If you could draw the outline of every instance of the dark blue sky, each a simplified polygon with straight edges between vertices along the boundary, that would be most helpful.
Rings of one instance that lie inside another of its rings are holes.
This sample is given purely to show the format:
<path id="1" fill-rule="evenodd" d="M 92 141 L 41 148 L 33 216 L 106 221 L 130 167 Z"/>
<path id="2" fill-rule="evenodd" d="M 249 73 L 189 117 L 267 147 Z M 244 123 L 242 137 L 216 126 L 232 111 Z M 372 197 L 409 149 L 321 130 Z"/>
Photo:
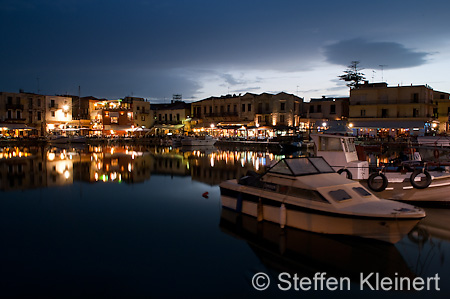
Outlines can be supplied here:
<path id="1" fill-rule="evenodd" d="M 0 28 L 2 44 L 0 48 L 0 91 L 17 91 L 21 88 L 35 93 L 38 88 L 45 94 L 77 94 L 79 84 L 82 96 L 92 95 L 98 97 L 117 98 L 129 95 L 142 96 L 155 102 L 170 99 L 173 93 L 182 93 L 185 100 L 197 100 L 211 96 L 232 93 L 285 91 L 309 98 L 324 95 L 347 95 L 349 90 L 337 78 L 352 60 L 360 60 L 367 78 L 376 81 L 387 80 L 389 84 L 428 84 L 439 90 L 450 91 L 450 82 L 446 73 L 450 60 L 450 33 L 447 14 L 450 10 L 448 1 L 383 1 L 348 3 L 337 1 L 313 1 L 189 0 L 141 1 L 49 0 L 36 1 L 14 0 L 0 0 Z M 379 65 L 385 65 L 382 72 Z"/>

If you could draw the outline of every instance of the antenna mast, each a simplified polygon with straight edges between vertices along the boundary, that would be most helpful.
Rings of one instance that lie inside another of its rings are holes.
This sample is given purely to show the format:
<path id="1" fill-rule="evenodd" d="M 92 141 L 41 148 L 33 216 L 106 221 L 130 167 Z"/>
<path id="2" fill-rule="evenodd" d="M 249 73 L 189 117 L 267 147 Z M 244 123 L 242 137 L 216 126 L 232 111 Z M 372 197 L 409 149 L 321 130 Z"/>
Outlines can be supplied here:
<path id="1" fill-rule="evenodd" d="M 380 66 L 382 74 L 382 82 L 384 82 L 384 67 L 389 66 L 387 65 L 380 64 L 379 66 Z"/>

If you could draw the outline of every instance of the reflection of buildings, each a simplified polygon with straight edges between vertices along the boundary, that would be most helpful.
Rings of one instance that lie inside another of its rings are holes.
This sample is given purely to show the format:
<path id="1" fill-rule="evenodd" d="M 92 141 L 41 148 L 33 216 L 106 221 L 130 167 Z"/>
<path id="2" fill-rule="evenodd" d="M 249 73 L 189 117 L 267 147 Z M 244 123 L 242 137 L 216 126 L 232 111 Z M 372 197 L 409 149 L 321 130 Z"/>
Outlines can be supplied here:
<path id="1" fill-rule="evenodd" d="M 92 147 L 93 151 L 90 153 L 89 172 L 89 176 L 85 176 L 89 182 L 115 182 L 120 183 L 124 182 L 129 183 L 134 183 L 143 182 L 149 179 L 151 174 L 150 167 L 150 158 L 148 154 L 141 151 L 138 151 L 128 146 L 120 147 L 111 146 L 105 147 Z"/>
<path id="2" fill-rule="evenodd" d="M 151 155 L 152 159 L 151 168 L 152 173 L 157 174 L 176 176 L 190 176 L 190 165 L 187 158 L 183 153 L 178 150 L 171 150 L 168 148 L 160 148 L 154 150 Z"/>
<path id="3" fill-rule="evenodd" d="M 0 149 L 0 190 L 7 191 L 29 189 L 31 189 L 47 185 L 46 165 L 43 161 L 42 156 L 42 148 L 33 148 L 25 150 L 17 147 L 6 148 Z"/>
<path id="4" fill-rule="evenodd" d="M 199 181 L 212 185 L 218 184 L 224 180 L 238 178 L 246 174 L 248 170 L 260 171 L 268 161 L 280 158 L 272 154 L 252 152 L 218 151 L 203 151 L 197 150 L 184 152 L 179 149 L 147 147 L 142 145 L 131 146 L 125 145 L 123 146 L 92 146 L 82 149 L 50 147 L 22 148 L 17 147 L 0 149 L 0 182 L 1 190 L 21 190 L 39 187 L 59 186 L 71 184 L 76 181 L 95 183 L 107 182 L 118 183 L 137 183 L 149 180 L 152 174 L 178 176 L 191 176 L 193 180 Z"/>
<path id="5" fill-rule="evenodd" d="M 46 169 L 47 167 L 47 186 L 53 186 L 68 185 L 73 184 L 73 160 L 72 156 L 67 153 L 65 149 L 61 151 L 48 151 L 47 154 Z"/>
<path id="6" fill-rule="evenodd" d="M 189 158 L 192 179 L 198 181 L 206 183 L 210 185 L 217 185 L 223 181 L 226 180 L 239 178 L 245 175 L 249 170 L 256 171 L 262 170 L 269 161 L 279 159 L 279 157 L 272 154 L 253 152 L 249 151 L 245 152 L 229 151 L 219 151 L 208 154 L 203 153 L 199 151 L 193 151 L 191 156 Z"/>

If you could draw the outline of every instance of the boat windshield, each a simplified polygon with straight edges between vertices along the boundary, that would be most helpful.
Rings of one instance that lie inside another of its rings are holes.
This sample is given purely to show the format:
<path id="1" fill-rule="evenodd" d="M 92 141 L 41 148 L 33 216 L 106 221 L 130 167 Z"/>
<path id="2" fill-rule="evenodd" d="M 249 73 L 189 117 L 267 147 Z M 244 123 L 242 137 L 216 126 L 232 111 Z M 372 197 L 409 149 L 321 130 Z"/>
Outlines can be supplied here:
<path id="1" fill-rule="evenodd" d="M 331 173 L 335 171 L 330 166 L 322 157 L 312 158 L 302 158 L 284 159 L 280 161 L 273 167 L 268 172 L 275 173 L 284 174 L 294 176 L 298 176 L 303 175 L 325 173 Z"/>

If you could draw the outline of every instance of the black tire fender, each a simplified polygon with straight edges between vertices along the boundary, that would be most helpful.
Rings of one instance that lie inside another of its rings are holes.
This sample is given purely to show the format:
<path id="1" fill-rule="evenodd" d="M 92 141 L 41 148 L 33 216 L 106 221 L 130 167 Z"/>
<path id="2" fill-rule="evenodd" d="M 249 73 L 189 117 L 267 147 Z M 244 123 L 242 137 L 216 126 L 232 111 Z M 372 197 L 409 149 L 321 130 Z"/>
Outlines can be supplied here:
<path id="1" fill-rule="evenodd" d="M 352 173 L 347 169 L 341 168 L 343 169 L 340 169 L 336 172 L 341 175 L 344 171 L 346 174 L 346 178 L 348 179 L 352 179 Z"/>
<path id="2" fill-rule="evenodd" d="M 423 169 L 417 169 L 411 174 L 410 178 L 410 182 L 413 187 L 417 189 L 425 189 L 431 184 L 432 180 L 432 178 L 428 171 Z M 426 182 L 425 185 L 418 185 L 415 181 L 415 177 L 416 179 L 417 175 L 421 174 L 422 173 L 424 174 L 426 178 Z"/>
<path id="3" fill-rule="evenodd" d="M 369 177 L 367 183 L 368 183 L 368 187 L 373 191 L 378 192 L 384 191 L 388 185 L 388 180 L 386 176 L 384 174 L 380 173 L 376 172 L 378 173 L 372 173 Z M 374 187 L 374 181 L 376 177 L 381 177 L 382 181 L 382 185 L 379 187 L 378 188 Z"/>

